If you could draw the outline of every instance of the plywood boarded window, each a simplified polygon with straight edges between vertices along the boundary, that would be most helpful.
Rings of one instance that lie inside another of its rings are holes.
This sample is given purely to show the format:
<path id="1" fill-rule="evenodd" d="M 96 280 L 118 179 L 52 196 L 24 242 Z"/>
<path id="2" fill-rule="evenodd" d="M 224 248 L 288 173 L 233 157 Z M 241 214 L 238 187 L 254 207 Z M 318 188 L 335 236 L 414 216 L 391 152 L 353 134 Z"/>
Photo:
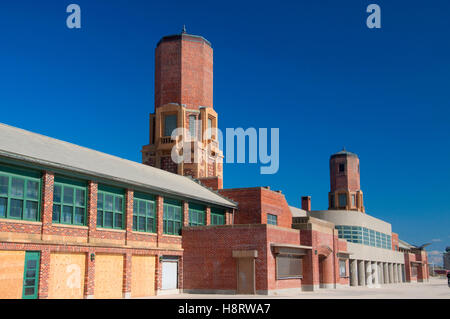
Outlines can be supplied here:
<path id="1" fill-rule="evenodd" d="M 51 269 L 49 281 L 49 298 L 62 299 L 80 299 L 84 297 L 84 288 L 85 270 L 86 254 L 82 253 L 77 254 L 63 253 L 52 253 L 50 257 L 50 269 Z"/>
<path id="2" fill-rule="evenodd" d="M 95 281 L 94 298 L 99 299 L 122 298 L 123 274 L 123 255 L 118 255 L 96 254 L 95 261 Z"/>
<path id="3" fill-rule="evenodd" d="M 132 297 L 144 297 L 151 296 L 155 295 L 155 264 L 156 256 L 132 256 L 132 272 L 131 293 Z"/>
<path id="4" fill-rule="evenodd" d="M 302 271 L 303 265 L 302 260 L 302 256 L 292 255 L 277 255 L 276 260 L 276 265 L 277 279 L 301 278 L 302 278 Z"/>

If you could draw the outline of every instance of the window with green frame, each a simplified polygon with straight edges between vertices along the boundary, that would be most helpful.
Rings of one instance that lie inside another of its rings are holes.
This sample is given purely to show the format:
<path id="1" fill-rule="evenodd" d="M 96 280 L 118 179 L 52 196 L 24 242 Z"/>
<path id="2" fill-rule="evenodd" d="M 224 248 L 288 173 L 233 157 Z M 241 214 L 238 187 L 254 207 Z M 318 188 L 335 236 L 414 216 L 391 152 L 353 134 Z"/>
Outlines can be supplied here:
<path id="1" fill-rule="evenodd" d="M 269 214 L 267 214 L 267 224 L 276 225 L 277 225 L 277 215 Z"/>
<path id="2" fill-rule="evenodd" d="M 78 181 L 56 176 L 54 181 L 53 204 L 52 222 L 55 223 L 75 225 L 86 225 L 86 216 L 87 208 L 86 210 L 87 196 L 87 186 L 86 182 Z"/>
<path id="3" fill-rule="evenodd" d="M 154 196 L 145 194 L 135 193 L 133 203 L 133 229 L 134 231 L 154 233 L 156 232 L 156 204 Z"/>
<path id="4" fill-rule="evenodd" d="M 0 166 L 0 218 L 16 219 L 21 220 L 38 221 L 40 217 L 41 180 L 41 172 L 30 171 L 23 169 L 8 167 L 4 166 Z"/>
<path id="5" fill-rule="evenodd" d="M 180 201 L 169 199 L 164 199 L 163 218 L 163 233 L 171 235 L 181 235 L 181 231 L 183 220 L 182 208 L 182 204 Z"/>
<path id="6" fill-rule="evenodd" d="M 110 187 L 109 186 L 99 185 L 98 189 L 97 204 L 97 227 L 103 228 L 124 229 L 124 192 L 123 190 Z"/>
<path id="7" fill-rule="evenodd" d="M 223 209 L 215 208 L 211 208 L 211 225 L 224 225 L 225 223 L 225 212 Z"/>
<path id="8" fill-rule="evenodd" d="M 205 206 L 200 205 L 196 204 L 191 204 L 190 202 L 189 207 L 189 225 L 192 226 L 201 226 L 206 224 L 206 217 Z"/>

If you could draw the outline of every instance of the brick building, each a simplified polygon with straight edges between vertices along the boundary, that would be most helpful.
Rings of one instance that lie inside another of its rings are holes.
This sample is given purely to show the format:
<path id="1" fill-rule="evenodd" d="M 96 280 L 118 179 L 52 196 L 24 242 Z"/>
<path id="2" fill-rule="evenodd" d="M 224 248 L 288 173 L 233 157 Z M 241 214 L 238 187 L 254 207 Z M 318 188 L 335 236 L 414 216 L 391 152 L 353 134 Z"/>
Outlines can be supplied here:
<path id="1" fill-rule="evenodd" d="M 183 258 L 181 228 L 191 223 L 196 223 L 202 216 L 206 224 L 230 224 L 235 203 L 199 184 L 192 179 L 151 167 L 1 124 L 0 133 L 0 298 L 114 298 L 148 296 L 164 293 L 172 293 L 183 288 Z"/>
<path id="2" fill-rule="evenodd" d="M 223 156 L 218 144 L 217 127 L 218 115 L 213 108 L 213 54 L 211 43 L 202 37 L 188 34 L 184 30 L 181 34 L 163 37 L 158 43 L 155 52 L 155 112 L 150 115 L 150 142 L 141 149 L 143 165 L 30 132 L 0 124 L 0 298 L 126 298 L 178 292 L 273 294 L 369 284 L 428 280 L 427 256 L 423 248 L 409 245 L 392 233 L 390 224 L 366 214 L 360 183 L 359 157 L 344 150 L 330 157 L 330 176 L 329 209 L 325 211 L 311 211 L 311 197 L 302 197 L 302 209 L 290 206 L 281 192 L 262 187 L 223 189 Z M 179 144 L 190 147 L 189 162 L 173 163 L 171 149 Z M 173 128 L 185 128 L 179 139 L 171 140 Z M 200 161 L 191 161 L 196 155 Z"/>
<path id="3" fill-rule="evenodd" d="M 191 293 L 274 294 L 310 291 L 320 288 L 336 288 L 342 285 L 348 285 L 348 255 L 346 241 L 339 238 L 333 224 L 307 216 L 305 211 L 288 205 L 282 193 L 262 187 L 254 188 L 224 189 L 220 193 L 237 202 L 239 207 L 232 225 L 189 227 L 183 229 L 184 268 L 185 277 L 184 290 Z"/>

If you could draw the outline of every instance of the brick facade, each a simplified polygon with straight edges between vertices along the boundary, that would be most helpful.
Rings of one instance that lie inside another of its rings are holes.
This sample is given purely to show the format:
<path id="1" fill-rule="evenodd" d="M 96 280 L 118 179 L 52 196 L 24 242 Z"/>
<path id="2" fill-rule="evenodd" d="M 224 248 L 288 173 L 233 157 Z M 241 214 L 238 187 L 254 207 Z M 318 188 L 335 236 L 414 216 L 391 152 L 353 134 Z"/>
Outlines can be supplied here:
<path id="1" fill-rule="evenodd" d="M 257 187 L 253 188 L 222 189 L 218 192 L 226 197 L 238 202 L 239 208 L 235 215 L 234 224 L 267 224 L 267 214 L 277 215 L 278 226 L 287 228 L 291 228 L 292 224 L 292 215 L 286 200 L 283 194 L 263 187 Z"/>

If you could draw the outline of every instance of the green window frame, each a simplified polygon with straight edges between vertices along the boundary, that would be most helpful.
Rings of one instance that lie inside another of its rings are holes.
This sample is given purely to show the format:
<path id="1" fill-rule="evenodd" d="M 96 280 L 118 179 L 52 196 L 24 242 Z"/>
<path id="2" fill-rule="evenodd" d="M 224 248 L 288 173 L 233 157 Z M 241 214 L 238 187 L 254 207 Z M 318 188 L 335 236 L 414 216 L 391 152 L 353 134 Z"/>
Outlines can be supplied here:
<path id="1" fill-rule="evenodd" d="M 145 194 L 135 193 L 133 201 L 133 231 L 145 232 L 152 233 L 156 233 L 156 201 L 154 196 Z"/>
<path id="2" fill-rule="evenodd" d="M 169 199 L 164 199 L 163 210 L 163 233 L 169 235 L 181 235 L 181 231 L 183 222 L 183 214 L 182 205 L 181 201 Z"/>
<path id="3" fill-rule="evenodd" d="M 224 225 L 225 223 L 225 214 L 224 210 L 217 208 L 211 208 L 211 225 Z"/>
<path id="4" fill-rule="evenodd" d="M 277 215 L 269 214 L 267 214 L 267 224 L 273 225 L 277 225 Z"/>
<path id="5" fill-rule="evenodd" d="M 206 225 L 206 207 L 201 205 L 193 204 L 189 203 L 189 226 L 199 226 Z"/>
<path id="6" fill-rule="evenodd" d="M 170 137 L 174 129 L 175 130 L 177 127 L 177 114 L 169 114 L 164 116 L 164 136 L 166 137 Z"/>
<path id="7" fill-rule="evenodd" d="M 338 199 L 339 203 L 338 207 L 341 208 L 346 207 L 347 205 L 347 194 L 345 193 L 342 193 L 338 194 Z"/>
<path id="8" fill-rule="evenodd" d="M 23 282 L 22 299 L 37 299 L 38 295 L 39 280 L 40 266 L 40 252 L 30 251 L 25 252 L 24 274 L 23 278 Z"/>
<path id="9" fill-rule="evenodd" d="M 98 189 L 97 204 L 97 227 L 101 228 L 116 229 L 125 229 L 124 216 L 124 192 L 122 189 L 118 189 L 107 186 L 99 185 Z"/>
<path id="10" fill-rule="evenodd" d="M 23 169 L 1 166 L 0 167 L 0 218 L 20 220 L 35 221 L 40 221 L 41 193 L 41 179 L 42 173 Z"/>
<path id="11" fill-rule="evenodd" d="M 85 226 L 87 223 L 87 183 L 62 177 L 55 177 L 53 196 L 53 200 L 52 223 L 59 224 L 78 225 Z"/>

